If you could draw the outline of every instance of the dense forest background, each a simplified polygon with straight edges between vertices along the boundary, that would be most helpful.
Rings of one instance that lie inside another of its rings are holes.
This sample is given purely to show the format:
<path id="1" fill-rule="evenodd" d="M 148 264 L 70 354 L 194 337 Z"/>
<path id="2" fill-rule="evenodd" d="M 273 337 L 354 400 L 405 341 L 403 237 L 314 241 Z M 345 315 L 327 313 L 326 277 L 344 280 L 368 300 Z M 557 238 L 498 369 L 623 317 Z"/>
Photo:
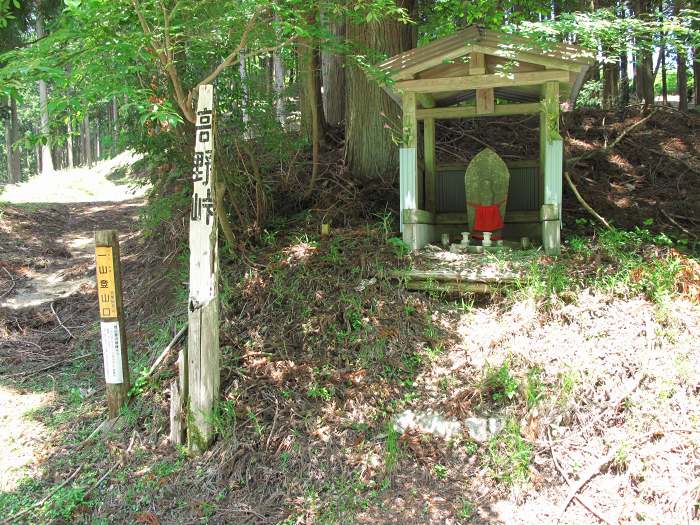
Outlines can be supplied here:
<path id="1" fill-rule="evenodd" d="M 472 3 L 458 0 L 278 1 L 229 1 L 139 0 L 104 1 L 6 0 L 0 3 L 0 113 L 6 136 L 0 151 L 0 181 L 12 182 L 74 166 L 87 166 L 128 149 L 144 154 L 144 173 L 149 173 L 160 201 L 155 219 L 173 208 L 185 209 L 190 185 L 183 184 L 191 150 L 192 100 L 198 84 L 215 82 L 218 100 L 218 162 L 223 224 L 229 243 L 257 235 L 273 210 L 323 204 L 327 210 L 339 194 L 358 202 L 358 193 L 393 187 L 399 169 L 395 135 L 400 110 L 379 87 L 383 79 L 374 65 L 381 59 L 474 23 L 537 37 L 543 44 L 561 39 L 591 49 L 598 58 L 578 98 L 577 105 L 621 110 L 634 105 L 674 104 L 684 112 L 699 99 L 697 79 L 700 69 L 700 21 L 696 5 L 685 0 L 612 2 L 510 0 Z"/>

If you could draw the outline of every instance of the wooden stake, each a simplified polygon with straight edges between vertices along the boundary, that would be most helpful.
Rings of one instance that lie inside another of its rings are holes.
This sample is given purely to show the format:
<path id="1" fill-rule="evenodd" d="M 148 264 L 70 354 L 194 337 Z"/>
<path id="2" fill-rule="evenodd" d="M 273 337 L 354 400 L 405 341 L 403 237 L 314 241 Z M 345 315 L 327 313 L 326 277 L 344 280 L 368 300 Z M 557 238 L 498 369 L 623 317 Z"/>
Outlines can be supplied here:
<path id="1" fill-rule="evenodd" d="M 178 377 L 171 381 L 170 429 L 170 440 L 172 445 L 175 446 L 183 444 L 185 439 L 186 422 L 184 412 L 184 401 L 188 396 L 187 387 L 186 364 L 185 349 L 179 352 L 177 363 L 178 367 Z"/>
<path id="2" fill-rule="evenodd" d="M 96 269 L 97 281 L 100 325 L 106 386 L 106 395 L 110 419 L 118 416 L 121 408 L 127 401 L 130 384 L 127 346 L 123 305 L 118 233 L 114 230 L 101 230 L 95 232 Z"/>
<path id="3" fill-rule="evenodd" d="M 196 120 L 195 155 L 193 173 L 193 192 L 190 222 L 190 279 L 187 362 L 187 426 L 188 446 L 191 451 L 201 453 L 209 446 L 214 436 L 212 413 L 219 394 L 219 357 L 218 272 L 217 221 L 215 191 L 215 178 L 213 145 L 215 129 L 214 124 L 213 85 L 201 85 L 199 90 Z"/>

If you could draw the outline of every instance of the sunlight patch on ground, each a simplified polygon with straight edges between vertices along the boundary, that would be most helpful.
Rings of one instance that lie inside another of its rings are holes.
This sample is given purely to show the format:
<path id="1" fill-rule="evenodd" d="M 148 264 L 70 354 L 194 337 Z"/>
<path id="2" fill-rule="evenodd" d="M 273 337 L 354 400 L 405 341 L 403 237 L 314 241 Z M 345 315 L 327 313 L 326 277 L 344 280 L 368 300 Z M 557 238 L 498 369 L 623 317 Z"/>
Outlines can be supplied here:
<path id="1" fill-rule="evenodd" d="M 26 274 L 27 280 L 20 285 L 16 294 L 0 301 L 0 308 L 7 308 L 15 310 L 30 308 L 69 297 L 78 292 L 83 286 L 92 284 L 92 279 L 87 277 L 79 279 L 65 279 L 66 269 L 61 269 L 49 273 L 27 270 Z"/>
<path id="2" fill-rule="evenodd" d="M 22 393 L 0 385 L 0 426 L 3 430 L 0 435 L 0 492 L 7 492 L 15 490 L 19 481 L 26 476 L 30 475 L 43 454 L 42 443 L 47 438 L 47 430 L 44 425 L 27 416 L 33 411 L 47 405 L 53 394 L 41 393 Z"/>
<path id="3" fill-rule="evenodd" d="M 20 184 L 7 185 L 0 194 L 0 201 L 16 204 L 21 203 L 36 203 L 45 202 L 60 203 L 110 201 L 120 201 L 145 196 L 148 186 L 135 187 L 129 178 L 131 166 L 140 159 L 141 155 L 126 151 L 113 158 L 99 162 L 91 167 L 81 167 L 70 170 L 58 171 L 50 175 L 37 175 Z"/>

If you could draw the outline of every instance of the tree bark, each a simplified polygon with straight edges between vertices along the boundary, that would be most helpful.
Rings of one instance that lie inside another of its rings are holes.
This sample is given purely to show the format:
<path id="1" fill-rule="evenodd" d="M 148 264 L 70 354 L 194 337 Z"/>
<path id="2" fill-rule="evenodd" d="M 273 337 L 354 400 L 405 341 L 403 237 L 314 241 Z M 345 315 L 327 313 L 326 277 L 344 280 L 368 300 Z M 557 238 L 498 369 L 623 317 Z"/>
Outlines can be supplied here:
<path id="1" fill-rule="evenodd" d="M 35 154 L 36 172 L 38 174 L 42 172 L 41 167 L 41 148 L 39 144 L 36 144 L 34 150 L 35 150 Z"/>
<path id="2" fill-rule="evenodd" d="M 246 56 L 243 50 L 239 54 L 239 73 L 242 93 L 241 106 L 244 135 L 245 138 L 249 138 L 249 131 L 250 115 L 248 110 L 249 100 L 249 82 L 246 64 Z"/>
<path id="3" fill-rule="evenodd" d="M 677 64 L 677 86 L 679 101 L 679 111 L 688 112 L 688 84 L 686 59 L 687 55 L 687 49 L 683 41 L 676 46 Z M 673 8 L 674 12 L 674 15 L 678 16 L 681 10 L 685 8 L 685 4 L 684 0 L 674 0 Z M 695 81 L 697 84 L 697 77 Z"/>
<path id="4" fill-rule="evenodd" d="M 662 95 L 662 100 L 664 105 L 668 105 L 668 93 L 667 76 L 666 53 L 666 48 L 665 44 L 660 47 L 660 55 L 659 59 L 661 63 L 661 73 Z"/>
<path id="5" fill-rule="evenodd" d="M 13 147 L 18 138 L 18 121 L 16 100 L 12 97 L 8 97 L 10 114 L 8 119 L 5 124 L 6 128 L 7 169 L 8 177 L 8 182 L 13 183 L 19 182 L 21 178 L 20 155 L 19 151 Z"/>
<path id="6" fill-rule="evenodd" d="M 693 64 L 694 90 L 694 102 L 696 109 L 700 107 L 699 103 L 700 99 L 700 47 L 696 47 L 693 51 L 693 55 L 694 59 Z"/>
<path id="7" fill-rule="evenodd" d="M 325 124 L 321 91 L 320 72 L 320 54 L 315 43 L 307 39 L 299 43 L 297 47 L 299 74 L 301 116 L 302 120 L 302 130 L 309 141 L 313 143 L 314 129 L 320 139 L 325 133 Z"/>
<path id="8" fill-rule="evenodd" d="M 14 177 L 12 161 L 12 143 L 13 145 L 12 136 L 11 119 L 7 118 L 4 122 L 5 132 L 5 140 L 6 162 L 7 179 L 5 180 L 9 183 L 15 182 Z"/>
<path id="9" fill-rule="evenodd" d="M 624 107 L 629 104 L 630 96 L 630 88 L 628 70 L 628 46 L 629 42 L 626 38 L 624 51 L 620 54 L 619 73 L 620 82 L 619 83 L 619 107 Z M 618 7 L 618 17 L 624 19 L 626 16 L 625 3 Z"/>
<path id="10" fill-rule="evenodd" d="M 628 60 L 627 51 L 626 51 L 620 55 L 620 90 L 619 105 L 623 107 L 628 105 L 630 100 L 630 88 L 628 70 Z"/>
<path id="11" fill-rule="evenodd" d="M 327 51 L 323 51 L 321 55 L 323 94 L 323 106 L 326 122 L 333 126 L 337 126 L 341 124 L 345 117 L 345 70 L 344 65 L 345 59 L 344 55 L 335 52 Z M 335 36 L 340 41 L 344 40 L 345 34 L 345 24 L 343 21 L 331 20 L 326 21 L 329 32 Z"/>
<path id="12" fill-rule="evenodd" d="M 287 115 L 286 106 L 284 98 L 285 88 L 285 65 L 279 51 L 274 51 L 272 59 L 273 75 L 273 84 L 275 95 L 275 99 L 277 120 L 279 121 L 283 129 L 286 129 L 287 119 Z"/>
<path id="13" fill-rule="evenodd" d="M 351 172 L 357 176 L 366 178 L 385 177 L 395 177 L 398 169 L 398 148 L 392 139 L 392 130 L 388 128 L 401 129 L 400 107 L 379 87 L 378 83 L 368 78 L 358 64 L 348 64 L 346 71 L 346 157 Z M 391 56 L 414 47 L 416 42 L 414 26 L 403 24 L 396 20 L 383 20 L 383 21 L 359 25 L 348 23 L 346 33 L 349 40 L 369 49 L 373 49 Z M 413 10 L 414 0 L 401 0 L 396 4 L 408 10 L 410 14 Z"/>
<path id="14" fill-rule="evenodd" d="M 602 108 L 606 110 L 612 109 L 617 103 L 619 96 L 619 67 L 617 63 L 606 62 L 603 67 L 603 85 Z"/>
<path id="15" fill-rule="evenodd" d="M 277 119 L 284 130 L 287 126 L 287 112 L 285 100 L 285 84 L 286 70 L 284 62 L 279 50 L 275 49 L 272 53 L 272 80 L 275 99 L 276 111 Z M 280 21 L 279 15 L 275 15 L 274 22 L 276 26 Z M 278 34 L 278 42 L 281 41 Z"/>
<path id="16" fill-rule="evenodd" d="M 43 79 L 38 81 L 40 104 L 41 134 L 43 139 L 41 147 L 41 174 L 49 174 L 54 172 L 54 168 L 51 153 L 51 147 L 49 139 L 48 91 L 47 84 Z M 38 40 L 45 36 L 44 19 L 40 4 L 37 9 L 36 22 L 36 34 Z"/>
<path id="17" fill-rule="evenodd" d="M 69 113 L 67 121 L 67 139 L 66 143 L 67 157 L 68 169 L 74 169 L 73 142 L 73 128 L 71 115 Z"/>
<path id="18" fill-rule="evenodd" d="M 677 87 L 679 99 L 679 111 L 688 112 L 688 80 L 687 76 L 686 53 L 684 46 L 678 46 L 677 51 Z"/>
<path id="19" fill-rule="evenodd" d="M 311 178 L 305 192 L 306 197 L 310 195 L 314 190 L 318 174 L 318 165 L 321 136 L 324 131 L 323 111 L 320 87 L 319 54 L 312 42 L 307 40 L 306 42 L 301 42 L 298 48 L 299 76 L 301 83 L 300 92 L 302 119 L 302 129 L 312 146 L 312 169 Z"/>
<path id="20" fill-rule="evenodd" d="M 83 127 L 82 131 L 83 137 L 83 158 L 82 160 L 85 165 L 89 166 L 93 166 L 93 161 L 92 146 L 90 132 L 90 123 L 89 118 L 86 113 L 83 120 Z"/>
<path id="21" fill-rule="evenodd" d="M 118 111 L 118 105 L 117 98 L 113 97 L 111 104 L 112 135 L 112 142 L 111 153 L 114 158 L 119 152 L 119 147 L 118 143 L 119 139 Z"/>
<path id="22" fill-rule="evenodd" d="M 645 107 L 649 107 L 654 105 L 654 88 L 653 84 L 654 72 L 653 57 L 651 48 L 652 42 L 642 42 L 645 46 L 637 52 L 636 59 L 636 79 L 637 95 L 643 102 Z M 636 0 L 635 5 L 635 13 L 638 18 L 643 19 L 650 13 L 652 6 L 651 0 Z"/>
<path id="23" fill-rule="evenodd" d="M 99 162 L 101 158 L 101 151 L 100 128 L 100 120 L 99 115 L 95 120 L 95 132 L 94 136 L 95 150 L 95 161 Z"/>

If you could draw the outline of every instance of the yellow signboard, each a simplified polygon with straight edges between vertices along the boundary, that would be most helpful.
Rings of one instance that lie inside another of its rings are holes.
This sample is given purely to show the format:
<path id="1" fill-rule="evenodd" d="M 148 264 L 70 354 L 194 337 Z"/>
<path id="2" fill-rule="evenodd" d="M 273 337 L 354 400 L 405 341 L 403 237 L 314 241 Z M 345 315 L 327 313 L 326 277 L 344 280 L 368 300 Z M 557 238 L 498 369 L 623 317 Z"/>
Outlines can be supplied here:
<path id="1" fill-rule="evenodd" d="M 115 279 L 113 257 L 113 250 L 111 246 L 96 246 L 96 265 L 98 296 L 99 306 L 101 319 L 112 319 L 117 318 L 118 314 L 117 309 Z"/>

